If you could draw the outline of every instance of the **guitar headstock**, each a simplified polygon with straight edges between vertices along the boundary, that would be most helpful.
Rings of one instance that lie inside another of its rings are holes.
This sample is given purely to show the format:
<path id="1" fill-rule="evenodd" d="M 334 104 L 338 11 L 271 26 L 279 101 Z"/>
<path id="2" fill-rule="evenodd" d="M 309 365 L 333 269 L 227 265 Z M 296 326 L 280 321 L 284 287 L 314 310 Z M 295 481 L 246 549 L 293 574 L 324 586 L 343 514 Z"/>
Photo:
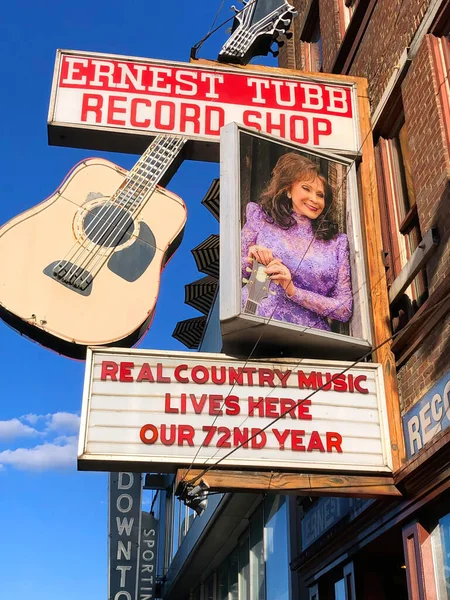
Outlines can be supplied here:
<path id="1" fill-rule="evenodd" d="M 270 294 L 275 294 L 270 288 L 271 281 L 269 277 L 265 272 L 266 266 L 254 259 L 252 260 L 252 267 L 246 268 L 250 275 L 248 279 L 243 280 L 248 290 L 248 297 L 243 312 L 252 314 L 256 314 L 257 308 L 262 300 L 264 300 Z"/>
<path id="2" fill-rule="evenodd" d="M 293 17 L 296 13 L 296 9 L 285 0 L 242 0 L 244 5 L 243 9 L 239 11 L 236 7 L 232 7 L 236 12 L 231 35 L 220 51 L 218 58 L 220 62 L 246 64 L 256 55 L 267 55 L 270 51 L 275 56 L 279 53 L 270 49 L 273 42 L 281 46 L 284 42 L 279 39 L 283 34 L 290 38 L 293 34 L 288 31 Z"/>

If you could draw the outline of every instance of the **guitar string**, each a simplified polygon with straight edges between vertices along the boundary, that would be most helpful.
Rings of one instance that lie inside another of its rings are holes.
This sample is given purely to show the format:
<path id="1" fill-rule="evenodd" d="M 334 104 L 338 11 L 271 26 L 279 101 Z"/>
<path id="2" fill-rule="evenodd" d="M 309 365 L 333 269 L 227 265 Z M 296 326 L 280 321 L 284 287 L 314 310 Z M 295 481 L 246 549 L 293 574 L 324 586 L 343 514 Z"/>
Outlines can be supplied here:
<path id="1" fill-rule="evenodd" d="M 117 234 L 130 216 L 134 216 L 133 212 L 135 208 L 139 208 L 143 202 L 142 198 L 149 194 L 152 187 L 154 187 L 155 178 L 151 178 L 146 184 L 139 183 L 138 178 L 146 176 L 142 174 L 141 158 L 128 175 L 125 180 L 125 185 L 122 184 L 107 203 L 108 209 L 112 208 L 111 213 L 102 226 L 101 225 L 95 233 L 95 229 L 101 222 L 101 215 L 92 220 L 95 221 L 94 226 L 91 230 L 94 234 L 93 238 L 86 245 L 81 243 L 69 259 L 72 260 L 78 260 L 82 255 L 87 255 L 88 261 L 98 252 L 102 252 L 103 248 L 98 246 L 104 235 L 111 228 L 107 237 L 103 242 L 105 245 L 113 241 Z M 75 264 L 63 278 L 64 281 L 69 281 L 76 271 L 88 265 L 83 260 L 81 264 Z M 152 157 L 151 152 L 146 156 L 151 160 L 162 160 L 161 155 L 157 155 Z M 137 190 L 140 194 L 128 207 L 132 195 Z M 121 214 L 122 218 L 115 222 Z M 156 141 L 149 146 L 148 151 L 152 146 Z M 92 251 L 97 247 L 97 252 Z M 106 211 L 103 211 L 103 217 Z M 164 168 L 168 168 L 169 164 Z"/>
<path id="2" fill-rule="evenodd" d="M 183 483 L 191 470 L 201 450 L 201 446 L 199 446 L 196 453 L 189 466 L 180 483 Z M 252 357 L 263 335 L 262 331 L 244 362 L 244 367 Z M 360 152 L 369 138 L 373 133 L 373 127 L 371 125 L 365 137 L 361 142 L 358 152 Z M 368 296 L 372 294 L 381 281 L 387 277 L 387 272 L 385 272 L 369 291 Z M 448 80 L 449 76 L 448 73 L 438 85 L 438 90 L 435 94 L 436 97 L 440 92 L 440 89 L 444 83 Z M 355 292 L 352 292 L 352 298 L 354 298 L 356 293 L 359 293 L 366 284 L 365 280 Z M 347 168 L 347 174 L 356 162 L 358 156 L 355 156 Z M 254 327 L 260 326 L 260 323 L 256 323 L 240 330 L 241 332 Z M 315 328 L 310 326 L 305 326 L 301 333 L 304 333 L 310 329 Z M 337 195 L 344 185 L 344 180 L 336 192 Z M 230 396 L 235 386 L 233 383 L 228 394 Z M 276 307 L 267 322 L 267 325 L 272 320 L 274 312 Z M 300 267 L 303 260 L 304 254 L 297 268 L 298 269 Z M 217 415 L 213 420 L 212 425 L 217 421 Z M 397 332 L 399 333 L 405 330 L 406 327 Z M 374 352 L 373 349 L 368 355 L 368 356 Z M 221 408 L 221 410 L 225 404 L 223 402 Z M 331 210 L 331 203 L 330 206 L 328 210 Z M 261 224 L 260 231 L 262 226 Z"/>
<path id="3" fill-rule="evenodd" d="M 89 224 L 85 231 L 87 236 L 93 232 L 97 223 L 111 207 L 115 205 L 115 200 L 118 194 L 123 187 L 126 187 L 127 182 L 129 182 L 130 170 L 127 174 L 124 180 L 117 190 L 112 195 L 107 202 L 103 204 L 102 208 L 97 216 L 97 222 L 94 217 L 91 223 L 92 226 L 89 230 Z M 55 267 L 55 269 L 63 262 L 74 260 L 78 252 L 82 252 L 85 246 L 78 243 L 75 243 L 65 256 Z M 84 210 L 86 214 L 92 214 L 92 209 L 88 209 L 81 207 L 77 207 Z M 69 254 L 73 252 L 71 257 Z M 148 151 L 149 147 L 144 154 Z"/>
<path id="4" fill-rule="evenodd" d="M 243 8 L 239 10 L 231 17 L 230 17 L 217 26 L 216 28 L 209 31 L 201 40 L 194 44 L 191 50 L 197 52 L 205 42 L 208 38 L 220 29 L 229 22 L 234 20 L 237 16 L 247 11 L 249 7 L 253 6 L 258 0 L 250 0 Z M 224 48 L 225 47 L 229 40 L 224 44 Z"/>
<path id="5" fill-rule="evenodd" d="M 116 235 L 126 223 L 129 218 L 134 219 L 147 203 L 150 197 L 163 173 L 167 170 L 172 162 L 172 159 L 168 164 L 164 162 L 169 155 L 157 157 L 157 161 L 164 166 L 164 170 L 158 174 L 157 178 L 153 177 L 144 186 L 145 192 L 138 196 L 126 210 L 122 210 L 123 204 L 117 210 L 117 214 L 119 218 L 118 223 L 113 223 L 114 216 L 110 221 L 111 230 L 106 240 L 102 244 L 106 246 L 114 241 Z M 94 271 L 101 261 L 106 262 L 116 249 L 114 244 L 108 250 L 104 251 L 102 246 L 97 246 L 97 250 L 92 252 L 87 258 L 85 265 L 87 267 L 92 259 L 97 255 L 98 257 L 91 268 Z M 134 190 L 132 189 L 127 192 L 128 196 L 125 201 L 127 204 L 133 196 L 131 195 Z M 89 273 L 85 277 L 80 283 L 81 286 L 89 280 Z M 173 137 L 171 141 L 169 135 L 162 138 L 169 143 L 174 142 Z M 96 242 L 100 243 L 102 234 L 100 234 Z M 140 184 L 136 184 L 134 188 L 139 189 Z M 91 274 L 93 278 L 98 272 Z M 174 140 L 179 144 L 178 137 Z M 121 238 L 124 239 L 125 231 Z M 145 177 L 145 175 L 139 174 L 140 176 Z M 170 154 L 174 155 L 172 150 Z M 107 228 L 103 229 L 107 232 Z"/>
<path id="6" fill-rule="evenodd" d="M 332 376 L 331 380 L 325 383 L 310 393 L 307 397 L 300 400 L 293 406 L 275 418 L 257 432 L 249 437 L 230 451 L 220 458 L 213 464 L 207 466 L 197 475 L 192 479 L 187 482 L 191 486 L 200 479 L 204 477 L 210 470 L 214 468 L 238 450 L 247 445 L 251 440 L 256 438 L 258 434 L 263 432 L 296 409 L 303 405 L 303 403 L 309 400 L 319 392 L 322 391 L 340 376 L 344 374 L 366 358 L 394 339 L 399 335 L 415 324 L 410 322 L 404 328 L 385 339 L 378 345 L 361 356 L 344 369 Z M 421 318 L 428 316 L 437 310 L 443 304 L 450 299 L 450 294 L 447 295 L 421 314 Z M 180 481 L 180 485 L 185 482 L 189 471 L 192 470 L 192 465 Z M 294 364 L 294 369 L 297 369 L 305 359 L 301 359 L 300 361 Z M 209 461 L 214 459 L 219 449 L 213 457 L 206 459 Z M 279 386 L 274 386 L 271 391 L 277 388 Z"/>
<path id="7" fill-rule="evenodd" d="M 142 201 L 138 199 L 135 203 L 136 205 L 131 214 L 132 219 L 136 217 L 143 209 L 149 200 L 157 184 L 157 180 L 152 180 Z M 95 277 L 103 266 L 104 264 L 115 251 L 115 247 L 113 245 L 104 255 L 100 248 L 97 252 L 98 257 L 96 262 L 92 265 L 92 271 L 100 264 L 98 271 L 92 275 Z M 122 226 L 122 222 L 124 225 L 129 217 L 125 212 L 119 226 L 119 230 Z M 114 231 L 109 235 L 108 244 L 112 241 L 115 232 Z M 88 279 L 90 275 L 86 275 L 85 279 L 81 283 L 82 286 Z M 172 161 L 172 159 L 169 164 L 165 164 L 164 172 L 169 167 Z M 159 174 L 158 179 L 163 175 Z M 147 199 L 144 203 L 145 196 Z"/>
<path id="8" fill-rule="evenodd" d="M 90 248 L 96 245 L 96 242 L 100 242 L 103 235 L 108 229 L 109 225 L 113 227 L 108 239 L 108 243 L 116 236 L 116 232 L 120 231 L 120 227 L 124 224 L 129 217 L 125 212 L 115 232 L 114 229 L 115 225 L 114 221 L 116 217 L 113 211 L 110 211 L 110 218 L 102 228 L 99 228 L 97 240 L 93 240 L 88 245 L 82 244 L 72 255 L 69 259 L 64 258 L 54 267 L 54 271 L 61 267 L 63 262 L 65 267 L 68 262 L 78 260 L 80 256 L 87 253 L 89 257 Z M 79 287 L 83 286 L 88 280 L 91 274 L 87 272 L 83 280 L 83 269 L 88 263 L 79 265 L 74 262 L 67 272 L 63 274 L 62 280 L 75 286 L 80 279 Z M 111 198 L 110 201 L 104 204 L 96 219 L 94 218 L 91 223 L 92 227 L 90 233 L 95 231 L 97 224 L 101 224 L 102 217 L 100 214 L 102 211 L 105 215 L 114 204 L 115 198 Z M 241 42 L 238 35 L 235 40 L 242 46 L 249 42 L 254 34 L 249 31 L 247 33 L 244 29 L 243 35 L 240 36 L 242 41 Z M 253 15 L 254 11 L 245 10 L 243 22 L 250 21 Z M 267 21 L 268 22 L 272 21 L 275 11 L 274 10 L 262 20 L 263 27 Z M 257 30 L 261 25 L 261 21 L 248 29 L 253 30 Z M 126 185 L 122 187 L 118 190 L 130 195 L 130 190 L 126 190 Z M 253 3 L 249 3 L 243 8 L 241 12 L 250 7 Z M 101 257 L 95 263 L 94 268 L 100 263 Z M 108 257 L 108 251 L 106 251 L 106 261 Z M 120 214 L 120 208 L 115 212 Z M 103 246 L 107 245 L 104 242 Z M 112 254 L 113 250 L 109 252 Z M 74 281 L 71 280 L 75 277 Z M 87 237 L 88 233 L 86 229 Z M 100 252 L 100 248 L 97 250 Z"/>
<path id="9" fill-rule="evenodd" d="M 248 31 L 243 31 L 241 36 L 236 36 L 237 47 L 236 50 L 241 51 L 254 38 L 261 33 L 265 33 L 263 31 L 257 32 L 262 27 L 264 27 L 274 19 L 275 14 L 279 11 L 281 7 L 273 11 L 263 19 L 257 23 L 248 27 Z M 287 12 L 292 14 L 292 10 L 284 9 L 283 14 L 279 15 L 278 21 L 280 21 Z M 249 24 L 253 15 L 253 14 L 248 17 Z"/>
<path id="10" fill-rule="evenodd" d="M 81 244 L 79 246 L 72 255 L 69 260 L 71 261 L 78 260 L 85 252 L 89 253 L 91 248 L 94 248 L 100 240 L 106 230 L 113 222 L 117 214 L 121 212 L 122 203 L 120 202 L 121 193 L 129 194 L 131 190 L 127 189 L 127 184 L 131 183 L 130 173 L 128 173 L 124 181 L 114 193 L 108 202 L 104 204 L 108 205 L 105 210 L 101 210 L 97 219 L 93 218 L 94 225 L 89 233 L 93 233 L 103 217 L 111 207 L 120 207 L 115 211 L 111 211 L 110 220 L 107 219 L 104 227 L 100 227 L 96 239 L 94 234 L 94 239 L 89 241 L 87 245 Z M 74 272 L 72 267 L 66 275 L 62 279 L 69 282 Z M 77 270 L 84 265 L 76 265 L 73 267 Z M 148 155 L 148 151 L 152 145 L 152 143 L 143 155 Z M 136 166 L 136 165 L 132 168 L 132 173 Z"/>
<path id="11" fill-rule="evenodd" d="M 345 168 L 345 176 L 340 186 L 333 195 L 332 200 L 325 212 L 319 217 L 320 221 L 318 226 L 306 249 L 301 257 L 294 273 L 299 269 L 306 255 L 316 238 L 317 232 L 331 209 L 335 201 L 335 196 L 339 193 L 343 186 L 349 171 L 354 162 Z M 251 351 L 245 360 L 243 368 L 244 368 L 253 355 L 263 335 L 263 332 L 261 332 L 253 346 Z M 200 445 L 185 475 L 187 476 L 198 456 L 202 447 Z M 269 318 L 265 324 L 269 324 L 270 323 L 277 308 L 279 301 L 278 300 Z M 236 384 L 233 384 L 228 392 L 227 397 L 231 394 Z M 240 331 L 257 326 L 260 326 L 260 322 L 249 327 L 243 328 Z M 216 415 L 212 422 L 213 427 L 219 415 Z M 304 328 L 303 332 L 311 328 L 315 328 L 312 326 Z M 260 232 L 264 224 L 261 224 L 259 230 Z M 223 401 L 220 410 L 222 410 L 224 405 Z M 291 282 L 292 280 L 292 272 L 291 274 Z"/>

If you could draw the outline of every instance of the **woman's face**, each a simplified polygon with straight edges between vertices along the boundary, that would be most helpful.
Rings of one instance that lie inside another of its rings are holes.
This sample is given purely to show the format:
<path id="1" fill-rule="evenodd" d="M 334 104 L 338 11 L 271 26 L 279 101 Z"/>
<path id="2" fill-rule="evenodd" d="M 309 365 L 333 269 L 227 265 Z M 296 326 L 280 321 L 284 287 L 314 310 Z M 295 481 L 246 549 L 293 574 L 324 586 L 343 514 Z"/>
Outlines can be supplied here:
<path id="1" fill-rule="evenodd" d="M 290 190 L 294 212 L 300 215 L 308 217 L 310 219 L 315 219 L 319 217 L 325 206 L 325 190 L 322 182 L 317 176 L 315 180 L 309 181 L 300 180 L 294 183 Z"/>

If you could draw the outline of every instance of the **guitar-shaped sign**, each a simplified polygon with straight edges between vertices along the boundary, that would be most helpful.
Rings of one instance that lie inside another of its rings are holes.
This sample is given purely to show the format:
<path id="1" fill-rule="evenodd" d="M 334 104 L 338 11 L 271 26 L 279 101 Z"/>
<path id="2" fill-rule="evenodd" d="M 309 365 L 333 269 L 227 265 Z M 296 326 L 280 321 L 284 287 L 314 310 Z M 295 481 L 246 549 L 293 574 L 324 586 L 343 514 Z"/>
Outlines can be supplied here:
<path id="1" fill-rule="evenodd" d="M 265 272 L 266 266 L 254 259 L 253 258 L 252 267 L 247 267 L 247 271 L 251 274 L 249 278 L 243 279 L 243 284 L 244 282 L 248 291 L 248 296 L 243 309 L 243 313 L 256 315 L 260 303 L 270 294 L 275 295 L 274 291 L 270 290 L 271 281 L 269 277 Z"/>
<path id="2" fill-rule="evenodd" d="M 281 36 L 292 37 L 292 33 L 288 32 L 293 16 L 297 14 L 296 9 L 285 0 L 249 0 L 244 2 L 245 8 L 239 11 L 236 7 L 232 7 L 236 12 L 231 35 L 220 51 L 218 58 L 220 62 L 246 64 L 256 55 L 267 55 L 270 51 L 275 56 L 279 53 L 270 49 L 274 40 L 280 47 L 284 42 L 280 40 Z"/>
<path id="3" fill-rule="evenodd" d="M 115 345 L 128 347 L 139 341 L 149 327 L 158 294 L 161 271 L 181 242 L 186 219 L 186 207 L 180 198 L 157 185 L 185 144 L 185 138 L 161 135 L 156 138 L 129 173 L 107 160 L 94 158 L 83 161 L 72 170 L 56 192 L 42 203 L 18 216 L 0 228 L 0 317 L 24 335 L 62 354 L 76 358 L 84 358 L 87 346 Z"/>

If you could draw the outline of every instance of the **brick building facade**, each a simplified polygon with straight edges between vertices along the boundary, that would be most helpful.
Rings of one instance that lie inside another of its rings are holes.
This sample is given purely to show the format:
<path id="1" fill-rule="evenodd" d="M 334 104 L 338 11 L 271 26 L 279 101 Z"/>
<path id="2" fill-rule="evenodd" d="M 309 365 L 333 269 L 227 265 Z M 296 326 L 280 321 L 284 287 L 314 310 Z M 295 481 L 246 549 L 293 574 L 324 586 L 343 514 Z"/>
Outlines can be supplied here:
<path id="1" fill-rule="evenodd" d="M 402 425 L 406 445 L 390 443 L 397 460 L 393 480 L 402 496 L 373 499 L 328 495 L 324 497 L 247 493 L 230 493 L 210 497 L 206 514 L 199 519 L 175 498 L 175 488 L 161 496 L 161 514 L 165 513 L 164 599 L 206 600 L 450 600 L 450 187 L 450 0 L 289 0 L 299 13 L 291 25 L 292 37 L 280 47 L 279 66 L 301 73 L 348 75 L 367 78 L 374 152 L 355 157 L 361 199 L 363 186 L 373 188 L 374 205 L 364 204 L 367 246 L 383 249 L 378 265 L 365 265 L 377 274 L 369 291 L 379 343 L 380 330 L 388 331 L 383 362 L 375 352 L 372 359 L 383 363 L 385 378 L 395 393 L 395 405 L 389 416 L 396 435 Z M 218 353 L 223 348 L 217 296 L 211 295 L 208 318 L 202 317 L 202 329 L 191 348 Z M 204 200 L 218 219 L 219 184 L 216 180 Z M 386 328 L 383 321 L 388 297 L 390 318 Z"/>
<path id="2" fill-rule="evenodd" d="M 342 499 L 302 500 L 297 526 L 301 536 L 291 567 L 299 573 L 299 597 L 312 599 L 397 598 L 450 599 L 450 509 L 448 460 L 449 456 L 450 343 L 450 134 L 449 70 L 450 66 L 450 3 L 446 1 L 416 0 L 293 0 L 299 15 L 293 27 L 293 37 L 280 50 L 279 67 L 367 77 L 368 83 L 376 171 L 387 285 L 389 293 L 393 339 L 390 343 L 395 357 L 400 404 L 405 436 L 406 456 L 395 478 L 405 497 L 401 502 L 378 500 L 365 503 L 356 510 L 345 509 Z"/>

